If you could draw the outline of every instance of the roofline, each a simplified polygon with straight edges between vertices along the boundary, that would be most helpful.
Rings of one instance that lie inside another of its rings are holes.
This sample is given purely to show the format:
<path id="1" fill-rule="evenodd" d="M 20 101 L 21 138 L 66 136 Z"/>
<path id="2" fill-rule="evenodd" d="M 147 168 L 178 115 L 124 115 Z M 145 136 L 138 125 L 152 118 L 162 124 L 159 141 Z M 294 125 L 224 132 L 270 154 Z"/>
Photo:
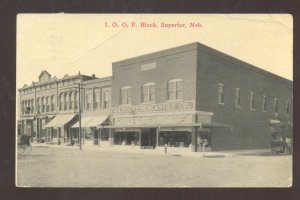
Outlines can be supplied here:
<path id="1" fill-rule="evenodd" d="M 108 81 L 112 81 L 112 76 L 106 76 L 108 77 L 103 77 L 94 79 L 90 79 L 90 80 L 83 81 L 83 83 L 87 84 L 97 82 Z"/>
<path id="2" fill-rule="evenodd" d="M 198 50 L 203 51 L 207 53 L 211 53 L 213 55 L 226 61 L 236 65 L 238 67 L 246 70 L 251 71 L 265 75 L 270 76 L 286 83 L 290 84 L 291 86 L 293 85 L 293 81 L 278 75 L 263 69 L 258 67 L 239 59 L 232 56 L 228 54 L 222 52 L 210 47 L 200 43 L 198 43 Z"/>
<path id="3" fill-rule="evenodd" d="M 169 51 L 178 49 L 179 50 L 182 50 L 177 52 L 177 53 L 174 54 L 185 52 L 186 51 L 180 49 L 184 48 L 183 47 L 189 48 L 189 50 L 196 50 L 197 48 L 197 43 L 199 42 L 192 42 L 194 43 L 190 43 L 178 46 L 165 49 L 158 51 L 148 53 L 137 56 L 132 57 L 117 61 L 113 62 L 112 61 L 112 65 L 117 64 L 128 61 L 135 59 L 143 59 L 141 58 L 151 55 L 155 56 L 153 55 L 158 54 L 164 53 L 168 54 L 164 56 L 172 55 L 175 53 L 167 53 L 169 52 Z M 153 58 L 154 59 L 158 58 L 158 55 L 157 57 Z M 159 56 L 160 57 L 165 57 L 163 56 Z M 142 62 L 144 61 L 140 61 L 138 62 Z M 150 58 L 149 60 L 151 60 Z M 192 48 L 193 47 L 195 48 Z"/>
<path id="4" fill-rule="evenodd" d="M 263 69 L 241 60 L 228 54 L 222 52 L 210 47 L 198 42 L 192 42 L 194 43 L 190 43 L 158 51 L 137 56 L 117 61 L 112 63 L 113 68 L 114 67 L 120 67 L 127 66 L 131 64 L 135 64 L 147 61 L 150 61 L 158 58 L 176 54 L 185 52 L 187 51 L 198 50 L 213 54 L 213 55 L 223 59 L 228 62 L 230 62 L 237 65 L 240 69 L 242 64 L 242 68 L 249 71 L 258 72 L 264 75 L 271 76 L 292 86 L 293 85 L 293 81 Z M 130 64 L 130 61 L 136 59 L 137 61 L 135 62 L 131 62 Z M 152 58 L 150 58 L 144 59 L 148 56 L 152 56 Z M 161 53 L 166 54 L 161 56 L 158 54 L 163 54 Z M 174 50 L 174 52 L 169 52 L 173 50 Z M 123 65 L 120 63 L 124 63 Z M 184 48 L 185 46 L 185 49 L 181 49 Z"/>
<path id="5" fill-rule="evenodd" d="M 51 78 L 50 81 L 44 82 L 40 83 L 42 82 L 33 82 L 33 86 L 31 83 L 31 85 L 23 84 L 28 86 L 29 87 L 23 88 L 24 86 L 22 88 L 18 88 L 18 91 L 22 91 L 24 89 L 33 88 L 33 87 L 42 85 L 46 84 L 59 82 L 61 81 L 70 79 L 75 78 L 87 77 L 92 78 L 94 78 L 90 80 L 100 79 L 99 78 L 95 76 L 96 77 L 80 74 L 75 74 L 77 75 L 73 75 L 66 77 L 68 78 L 56 78 L 58 77 L 54 76 L 51 81 Z M 43 71 L 45 71 L 44 69 Z"/>

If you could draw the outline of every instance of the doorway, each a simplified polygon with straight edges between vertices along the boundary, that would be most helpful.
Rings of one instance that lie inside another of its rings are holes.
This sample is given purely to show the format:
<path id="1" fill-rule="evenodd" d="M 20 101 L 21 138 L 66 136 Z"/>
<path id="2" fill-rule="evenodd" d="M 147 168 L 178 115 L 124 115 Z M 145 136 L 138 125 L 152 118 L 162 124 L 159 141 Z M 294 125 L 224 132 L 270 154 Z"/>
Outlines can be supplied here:
<path id="1" fill-rule="evenodd" d="M 153 147 L 153 150 L 156 146 L 157 134 L 156 128 L 145 128 L 141 130 L 141 148 L 145 148 L 144 149 L 148 148 L 152 149 Z"/>

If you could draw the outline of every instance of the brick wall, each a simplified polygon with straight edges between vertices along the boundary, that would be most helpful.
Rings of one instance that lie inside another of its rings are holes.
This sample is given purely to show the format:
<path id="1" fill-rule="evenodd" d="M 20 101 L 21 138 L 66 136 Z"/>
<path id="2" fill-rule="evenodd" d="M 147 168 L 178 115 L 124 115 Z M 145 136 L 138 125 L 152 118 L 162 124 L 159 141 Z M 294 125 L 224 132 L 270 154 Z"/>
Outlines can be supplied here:
<path id="1" fill-rule="evenodd" d="M 259 148 L 268 148 L 270 144 L 270 133 L 269 120 L 275 118 L 274 111 L 274 98 L 278 99 L 278 113 L 286 116 L 286 101 L 290 101 L 290 114 L 288 118 L 292 118 L 292 83 L 262 70 L 258 70 L 244 63 L 226 55 L 199 45 L 198 57 L 197 82 L 197 92 L 196 105 L 197 109 L 205 111 L 214 112 L 214 121 L 226 124 L 233 125 L 233 129 L 229 131 L 224 129 L 218 129 L 214 131 L 213 140 L 214 149 Z M 218 83 L 224 84 L 224 105 L 218 103 Z M 240 88 L 240 107 L 235 107 L 235 89 Z M 262 112 L 262 97 L 264 94 L 267 98 L 267 107 L 266 112 Z M 250 92 L 254 92 L 254 110 L 250 110 Z"/>

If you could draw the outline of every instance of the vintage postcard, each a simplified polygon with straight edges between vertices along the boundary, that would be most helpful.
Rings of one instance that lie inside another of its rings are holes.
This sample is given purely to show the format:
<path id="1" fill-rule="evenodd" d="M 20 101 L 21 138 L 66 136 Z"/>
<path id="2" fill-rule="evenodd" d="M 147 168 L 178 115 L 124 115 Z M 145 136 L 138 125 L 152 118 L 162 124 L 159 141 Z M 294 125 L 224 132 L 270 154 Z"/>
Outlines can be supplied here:
<path id="1" fill-rule="evenodd" d="M 293 183 L 292 165 L 293 141 L 293 16 L 288 14 L 68 14 L 17 14 L 17 56 L 16 147 L 16 186 L 21 187 L 147 187 L 151 188 L 182 187 L 204 188 L 211 187 L 291 187 Z"/>

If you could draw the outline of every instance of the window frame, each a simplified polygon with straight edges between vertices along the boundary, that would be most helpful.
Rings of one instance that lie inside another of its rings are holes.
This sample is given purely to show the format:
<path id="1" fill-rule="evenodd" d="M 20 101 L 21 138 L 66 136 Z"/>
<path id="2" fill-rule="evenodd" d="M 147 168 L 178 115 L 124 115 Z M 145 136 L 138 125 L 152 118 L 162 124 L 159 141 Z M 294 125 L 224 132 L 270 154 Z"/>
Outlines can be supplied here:
<path id="1" fill-rule="evenodd" d="M 102 107 L 103 109 L 107 109 L 110 108 L 111 96 L 111 92 L 108 90 L 107 90 L 103 92 L 103 103 Z"/>
<path id="2" fill-rule="evenodd" d="M 224 84 L 222 83 L 218 83 L 217 94 L 217 103 L 220 105 L 225 105 L 224 96 Z M 222 88 L 221 90 L 219 89 Z"/>
<path id="3" fill-rule="evenodd" d="M 264 95 L 262 97 L 262 112 L 267 112 L 267 97 L 268 96 Z"/>
<path id="4" fill-rule="evenodd" d="M 279 113 L 278 110 L 278 98 L 274 98 L 274 102 L 273 109 L 275 115 L 277 115 Z"/>
<path id="5" fill-rule="evenodd" d="M 120 91 L 120 105 L 124 106 L 125 105 L 132 105 L 132 87 L 130 86 L 125 86 L 121 88 Z M 124 98 L 123 96 L 123 92 L 125 92 L 124 94 Z"/>
<path id="6" fill-rule="evenodd" d="M 142 104 L 148 104 L 155 103 L 155 96 L 156 98 L 155 91 L 155 86 L 156 84 L 152 82 L 148 82 L 142 85 Z M 145 101 L 145 96 L 144 92 L 146 88 L 147 92 L 147 95 L 146 93 L 147 99 L 147 101 Z M 151 87 L 154 87 L 154 91 L 153 94 L 151 92 Z M 151 96 L 153 95 L 154 97 L 152 100 Z"/>
<path id="7" fill-rule="evenodd" d="M 179 78 L 175 78 L 177 79 L 172 79 L 167 82 L 167 101 L 182 101 L 183 99 L 183 79 Z M 173 83 L 174 83 L 174 92 L 173 90 L 174 94 L 174 99 L 170 99 L 170 84 Z M 181 84 L 181 88 L 179 91 L 178 86 L 179 82 Z M 179 93 L 181 93 L 181 97 L 179 99 Z"/>
<path id="8" fill-rule="evenodd" d="M 235 88 L 235 107 L 237 108 L 241 108 L 240 97 L 240 88 Z M 238 93 L 238 97 L 237 95 Z"/>
<path id="9" fill-rule="evenodd" d="M 249 109 L 253 111 L 255 110 L 255 93 L 251 91 L 250 92 L 250 103 L 249 101 L 250 105 L 249 103 Z"/>

